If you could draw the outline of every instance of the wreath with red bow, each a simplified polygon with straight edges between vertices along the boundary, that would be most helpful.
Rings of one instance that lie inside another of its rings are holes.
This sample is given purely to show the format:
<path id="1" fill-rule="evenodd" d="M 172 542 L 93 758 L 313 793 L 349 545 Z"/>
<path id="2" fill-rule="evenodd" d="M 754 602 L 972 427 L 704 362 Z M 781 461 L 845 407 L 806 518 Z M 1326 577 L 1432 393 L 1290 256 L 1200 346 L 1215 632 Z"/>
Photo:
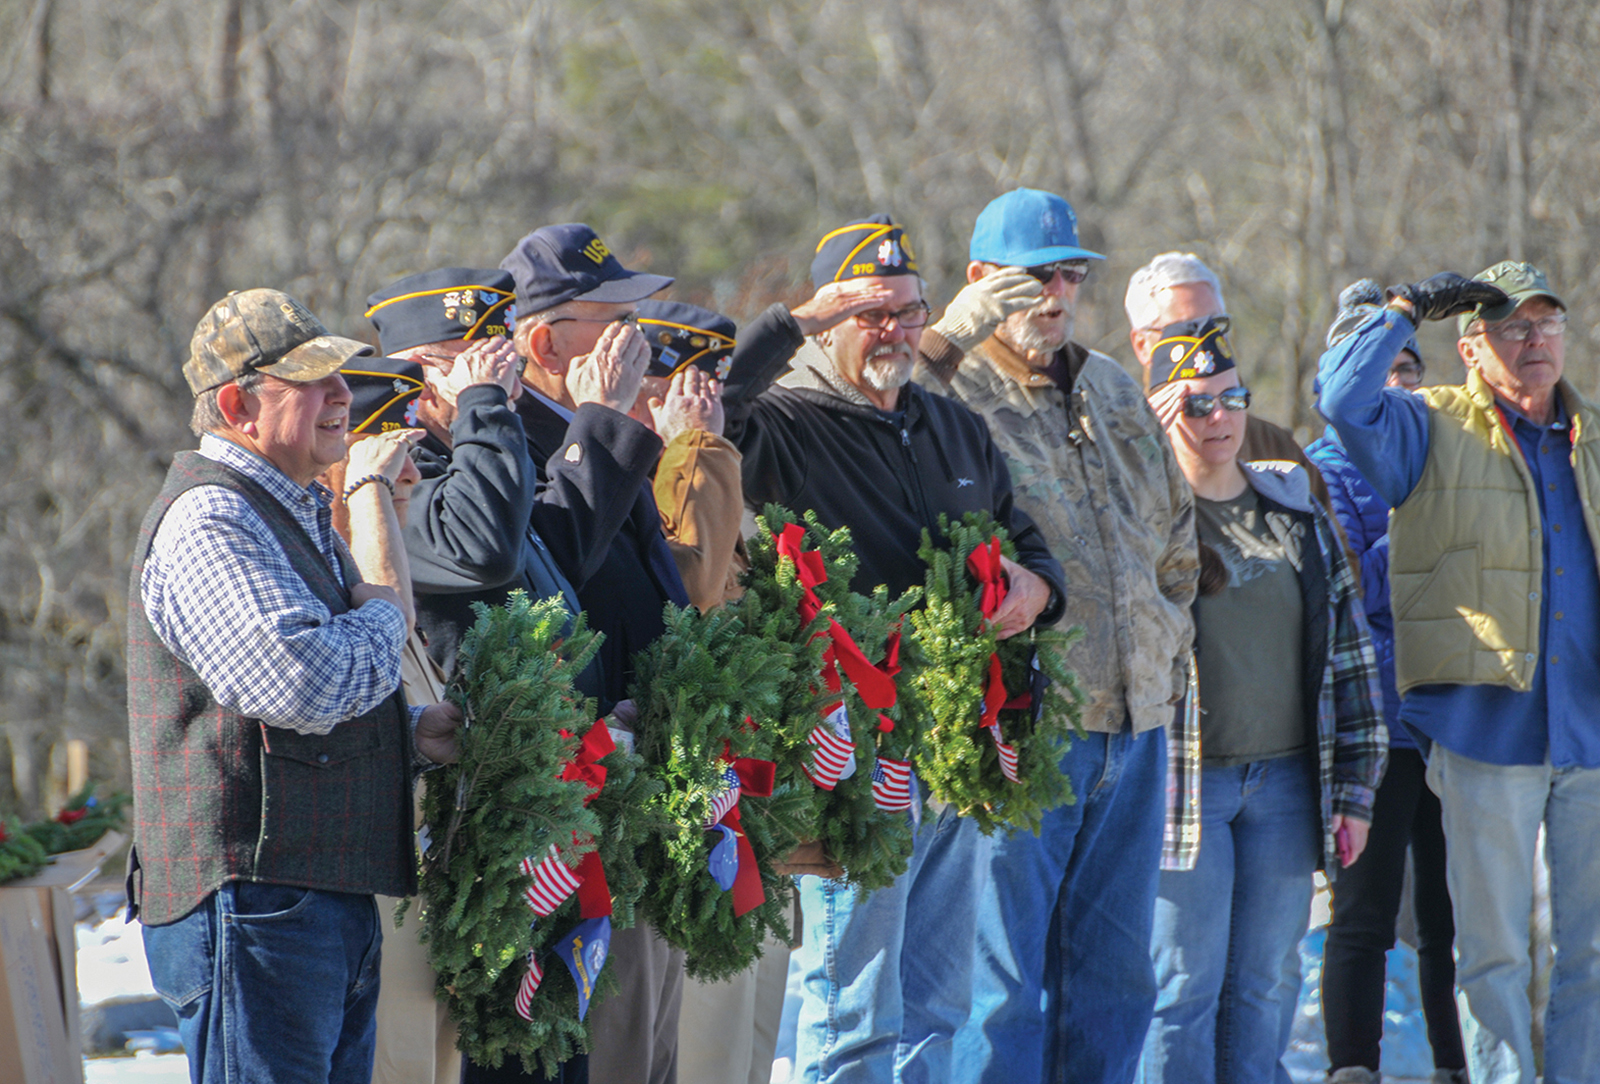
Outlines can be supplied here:
<path id="1" fill-rule="evenodd" d="M 477 1064 L 494 1067 L 517 1055 L 527 1071 L 552 1073 L 560 1063 L 588 1048 L 587 1006 L 615 985 L 590 930 L 629 927 L 645 883 L 635 853 L 656 827 L 648 811 L 655 789 L 638 756 L 618 748 L 574 683 L 599 646 L 600 637 L 568 614 L 559 598 L 534 602 L 514 591 L 504 607 L 475 606 L 479 619 L 463 639 L 448 697 L 463 708 L 464 724 L 457 732 L 459 761 L 430 774 L 424 802 L 425 828 L 420 834 L 423 938 L 437 978 L 437 991 L 459 1028 L 459 1047 Z"/>
<path id="2" fill-rule="evenodd" d="M 953 804 L 962 815 L 975 817 L 982 830 L 1025 828 L 1037 832 L 1043 812 L 1074 799 L 1070 785 L 1058 765 L 1074 734 L 1080 734 L 1082 694 L 1075 676 L 1065 664 L 1065 651 L 1081 634 L 1081 630 L 1037 629 L 999 641 L 988 625 L 1005 598 L 1007 586 L 1000 556 L 1014 559 L 1014 550 L 1003 528 L 985 513 L 968 513 L 959 523 L 940 516 L 941 545 L 925 529 L 919 554 L 927 564 L 926 606 L 911 615 L 923 661 L 916 678 L 934 720 L 915 754 L 918 773 L 936 798 Z"/>

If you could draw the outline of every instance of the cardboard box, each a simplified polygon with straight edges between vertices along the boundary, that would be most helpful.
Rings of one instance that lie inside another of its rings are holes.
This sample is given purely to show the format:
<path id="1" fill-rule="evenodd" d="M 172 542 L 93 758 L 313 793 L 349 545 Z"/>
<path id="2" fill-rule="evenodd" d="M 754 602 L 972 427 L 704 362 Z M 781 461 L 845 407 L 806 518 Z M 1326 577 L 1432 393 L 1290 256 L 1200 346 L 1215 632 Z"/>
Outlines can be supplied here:
<path id="1" fill-rule="evenodd" d="M 93 878 L 107 857 L 122 846 L 126 837 L 110 831 L 92 847 L 55 856 L 55 862 L 35 876 L 0 884 L 0 1080 L 8 1084 L 84 1084 L 72 891 Z"/>

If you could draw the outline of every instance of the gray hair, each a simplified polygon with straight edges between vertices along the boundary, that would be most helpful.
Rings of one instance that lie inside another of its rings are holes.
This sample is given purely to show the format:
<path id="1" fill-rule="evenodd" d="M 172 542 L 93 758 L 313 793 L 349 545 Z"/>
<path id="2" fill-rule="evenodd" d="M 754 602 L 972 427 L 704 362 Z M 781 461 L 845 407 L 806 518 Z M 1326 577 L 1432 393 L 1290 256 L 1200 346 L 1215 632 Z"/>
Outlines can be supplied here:
<path id="1" fill-rule="evenodd" d="M 1183 285 L 1201 283 L 1208 285 L 1214 290 L 1220 307 L 1226 311 L 1221 284 L 1214 272 L 1193 253 L 1170 251 L 1156 256 L 1131 276 L 1125 297 L 1125 310 L 1131 326 L 1135 330 L 1154 327 L 1159 320 L 1162 306 L 1158 296 L 1161 291 Z"/>
<path id="2" fill-rule="evenodd" d="M 224 384 L 200 393 L 195 399 L 189 427 L 197 437 L 226 428 L 228 424 L 221 411 L 218 399 L 221 388 L 228 385 Z M 230 382 L 237 385 L 241 391 L 250 394 L 256 393 L 265 381 L 265 374 L 252 369 Z"/>

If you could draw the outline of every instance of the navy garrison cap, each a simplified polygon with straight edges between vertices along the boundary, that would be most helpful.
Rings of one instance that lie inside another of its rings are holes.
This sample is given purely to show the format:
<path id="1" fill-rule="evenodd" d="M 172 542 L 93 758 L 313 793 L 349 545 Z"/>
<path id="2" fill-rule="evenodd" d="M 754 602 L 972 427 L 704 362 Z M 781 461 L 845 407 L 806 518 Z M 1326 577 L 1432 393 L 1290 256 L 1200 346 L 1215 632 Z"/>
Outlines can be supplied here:
<path id="1" fill-rule="evenodd" d="M 719 379 L 725 379 L 731 363 L 737 330 L 736 324 L 729 317 L 688 303 L 645 300 L 638 304 L 638 324 L 651 349 L 652 356 L 649 375 L 668 377 L 692 365 L 703 369 Z"/>
<path id="2" fill-rule="evenodd" d="M 425 386 L 422 365 L 409 360 L 387 357 L 365 357 L 354 359 L 339 370 L 352 392 L 348 433 L 369 435 L 397 429 L 417 427 L 417 400 Z"/>
<path id="3" fill-rule="evenodd" d="M 902 227 L 893 223 L 888 215 L 878 215 L 852 222 L 825 235 L 818 244 L 811 268 L 813 285 L 819 288 L 829 283 L 861 277 L 916 275 L 918 271 L 916 259 Z"/>
<path id="4" fill-rule="evenodd" d="M 414 347 L 444 341 L 481 339 L 494 336 L 511 337 L 515 309 L 512 276 L 499 269 L 448 268 L 406 276 L 370 296 L 366 316 L 380 333 L 380 349 L 390 356 Z"/>

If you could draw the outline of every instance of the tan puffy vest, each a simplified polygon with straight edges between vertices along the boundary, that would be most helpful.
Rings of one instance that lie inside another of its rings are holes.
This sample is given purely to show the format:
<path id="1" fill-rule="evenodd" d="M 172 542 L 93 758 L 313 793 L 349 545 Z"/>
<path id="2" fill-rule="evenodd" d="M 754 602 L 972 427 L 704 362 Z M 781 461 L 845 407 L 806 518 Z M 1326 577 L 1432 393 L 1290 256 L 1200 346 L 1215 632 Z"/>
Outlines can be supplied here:
<path id="1" fill-rule="evenodd" d="M 1467 384 L 1424 388 L 1420 393 L 1429 405 L 1429 449 L 1423 473 L 1413 492 L 1392 514 L 1390 524 L 1390 583 L 1396 634 L 1395 651 L 1397 683 L 1401 694 L 1422 683 L 1495 684 L 1526 692 L 1531 687 L 1538 656 L 1541 605 L 1542 545 L 1538 499 L 1530 471 L 1495 402 L 1493 392 L 1475 370 L 1469 370 Z M 1591 542 L 1600 555 L 1600 441 L 1585 423 L 1593 409 L 1564 381 L 1558 387 L 1571 419 L 1574 470 Z"/>

